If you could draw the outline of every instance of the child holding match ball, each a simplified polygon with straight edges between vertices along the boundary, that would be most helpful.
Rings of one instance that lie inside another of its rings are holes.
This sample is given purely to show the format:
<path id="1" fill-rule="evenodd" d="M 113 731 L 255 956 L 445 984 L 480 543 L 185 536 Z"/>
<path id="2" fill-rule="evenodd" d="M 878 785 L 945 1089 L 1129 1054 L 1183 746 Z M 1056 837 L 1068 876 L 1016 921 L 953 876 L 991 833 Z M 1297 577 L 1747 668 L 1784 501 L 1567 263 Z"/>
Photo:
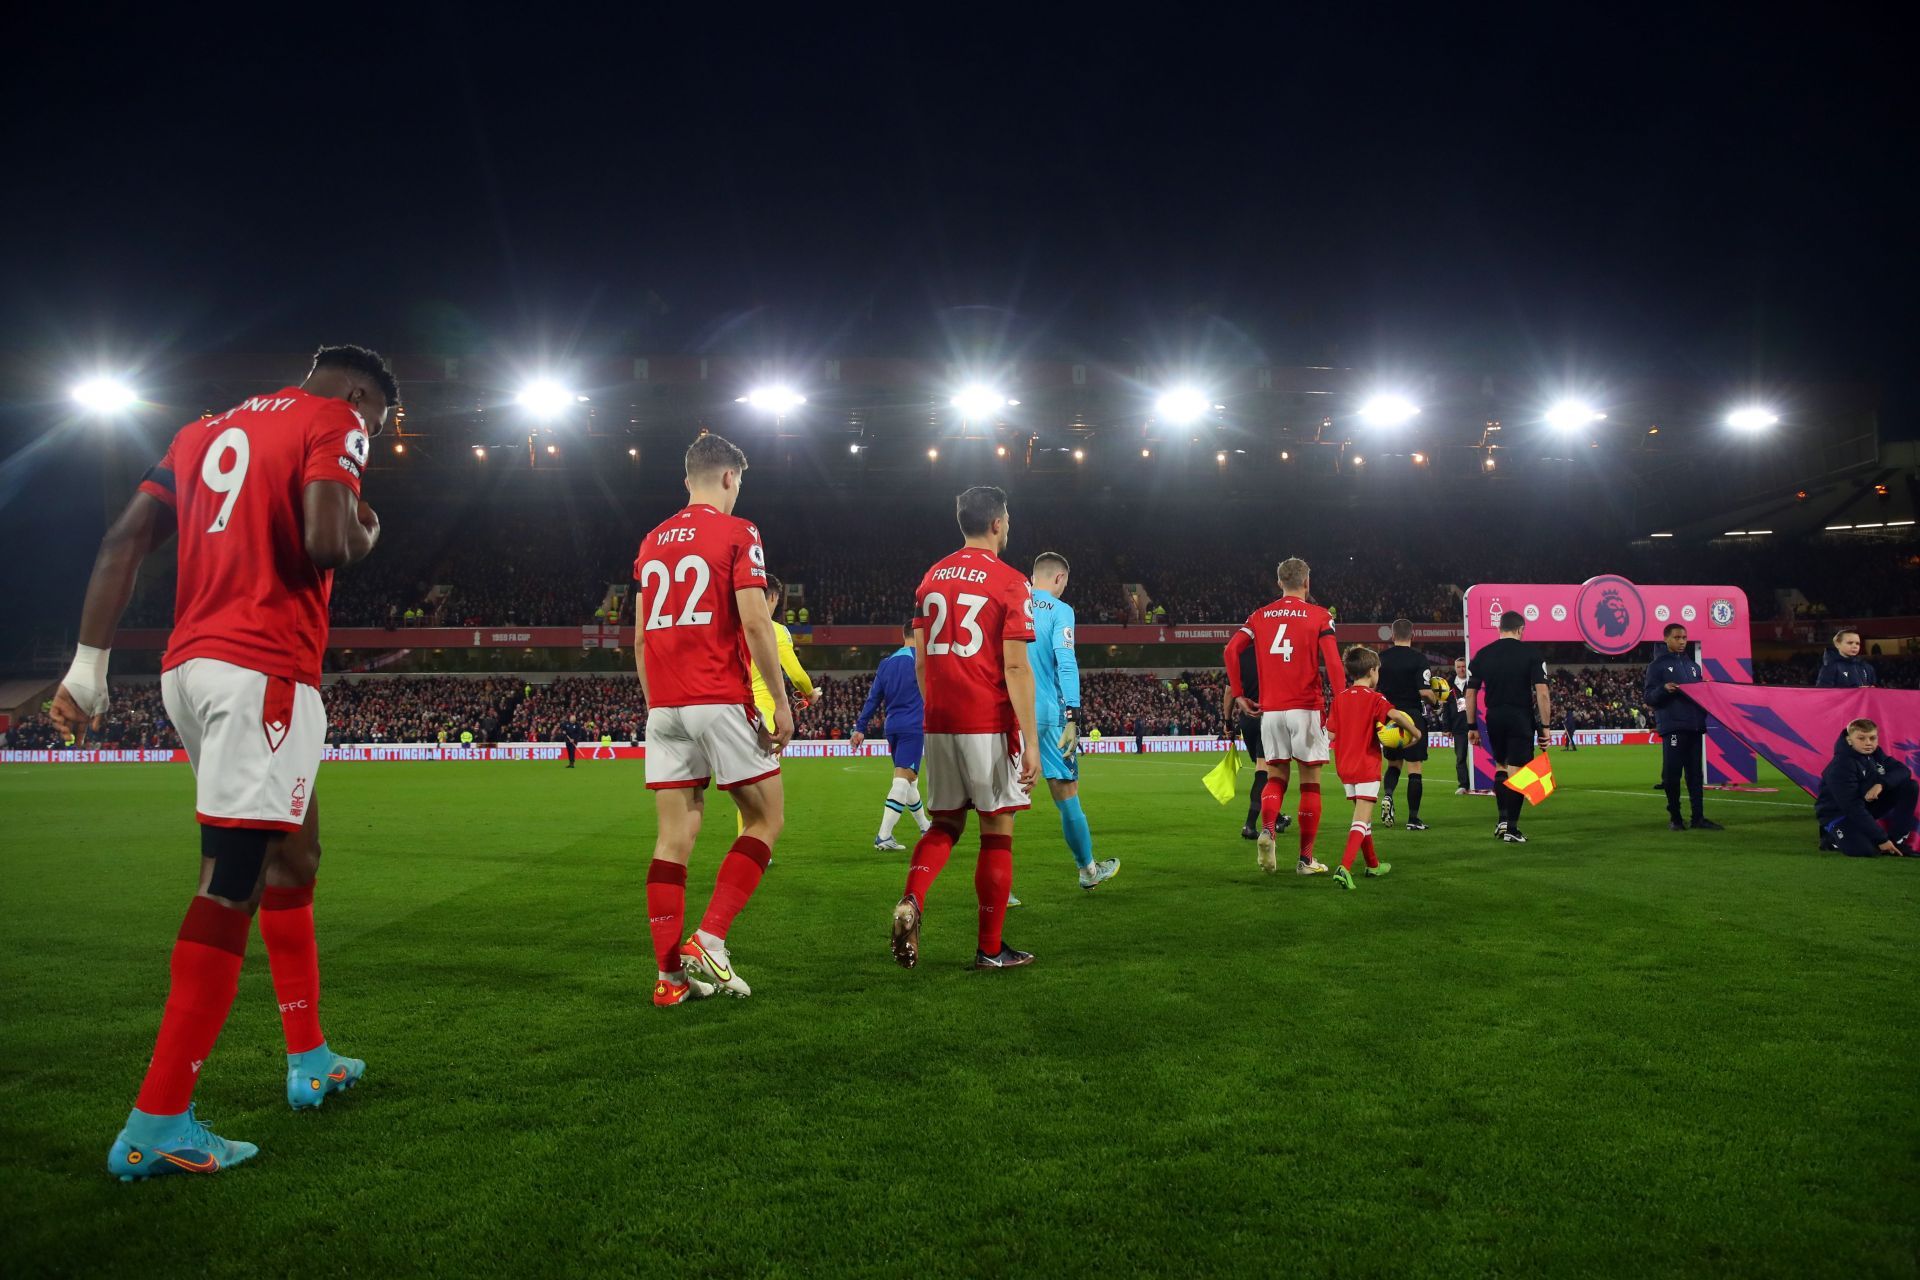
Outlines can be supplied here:
<path id="1" fill-rule="evenodd" d="M 1369 878 L 1388 874 L 1392 864 L 1379 861 L 1372 842 L 1372 818 L 1379 799 L 1383 755 L 1378 733 L 1382 725 L 1397 725 L 1412 743 L 1422 735 L 1408 714 L 1397 709 L 1377 689 L 1380 660 L 1374 649 L 1359 644 L 1348 649 L 1343 658 L 1348 687 L 1333 698 L 1326 726 L 1333 742 L 1336 770 L 1355 809 L 1341 865 L 1334 873 L 1335 882 L 1350 890 L 1356 887 L 1351 871 L 1356 853 L 1364 854 Z"/>

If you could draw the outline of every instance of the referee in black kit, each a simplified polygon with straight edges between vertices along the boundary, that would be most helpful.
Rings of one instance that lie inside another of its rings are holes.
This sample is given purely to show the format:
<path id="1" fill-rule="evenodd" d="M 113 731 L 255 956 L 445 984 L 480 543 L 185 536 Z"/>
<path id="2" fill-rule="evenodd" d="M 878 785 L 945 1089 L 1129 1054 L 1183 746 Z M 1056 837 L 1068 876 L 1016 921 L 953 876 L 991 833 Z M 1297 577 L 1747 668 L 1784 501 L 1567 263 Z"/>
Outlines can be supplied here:
<path id="1" fill-rule="evenodd" d="M 1519 813 L 1525 797 L 1504 785 L 1511 771 L 1527 764 L 1534 757 L 1536 731 L 1550 722 L 1550 705 L 1546 672 L 1538 648 L 1522 639 L 1526 620 L 1518 611 L 1503 612 L 1499 621 L 1500 637 L 1472 656 L 1467 683 L 1467 712 L 1470 722 L 1476 706 L 1476 690 L 1486 693 L 1486 741 L 1496 769 L 1494 790 L 1499 816 L 1494 835 L 1506 843 L 1526 843 L 1526 838 L 1519 828 Z M 1469 740 L 1478 744 L 1482 736 L 1477 726 L 1470 729 Z"/>
<path id="2" fill-rule="evenodd" d="M 1425 710 L 1432 700 L 1428 686 L 1433 673 L 1425 656 L 1411 646 L 1415 626 L 1408 618 L 1398 618 L 1391 625 L 1392 644 L 1381 655 L 1377 687 L 1380 694 L 1417 724 L 1425 724 Z M 1429 753 L 1424 731 L 1420 738 L 1399 748 L 1386 748 L 1383 753 L 1387 766 L 1382 785 L 1380 819 L 1384 826 L 1392 827 L 1396 822 L 1395 791 L 1403 771 L 1407 774 L 1407 831 L 1423 831 L 1428 829 L 1420 816 L 1423 787 L 1423 767 Z"/>

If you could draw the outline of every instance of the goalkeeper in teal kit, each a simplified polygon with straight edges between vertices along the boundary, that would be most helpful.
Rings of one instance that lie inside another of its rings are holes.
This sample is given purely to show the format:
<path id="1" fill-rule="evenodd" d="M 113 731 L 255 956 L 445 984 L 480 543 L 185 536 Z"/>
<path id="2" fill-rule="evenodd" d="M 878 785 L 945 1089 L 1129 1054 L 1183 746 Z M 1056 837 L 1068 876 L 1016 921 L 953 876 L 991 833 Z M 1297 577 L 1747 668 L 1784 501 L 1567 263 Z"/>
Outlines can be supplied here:
<path id="1" fill-rule="evenodd" d="M 1091 890 L 1115 875 L 1119 868 L 1119 859 L 1094 860 L 1091 833 L 1078 796 L 1078 714 L 1080 698 L 1079 672 L 1074 652 L 1074 612 L 1062 601 L 1069 575 L 1069 563 L 1059 553 L 1047 552 L 1036 558 L 1031 578 L 1035 639 L 1029 643 L 1029 662 L 1035 681 L 1036 726 L 1042 771 L 1060 815 L 1065 839 L 1078 867 L 1080 887 Z"/>

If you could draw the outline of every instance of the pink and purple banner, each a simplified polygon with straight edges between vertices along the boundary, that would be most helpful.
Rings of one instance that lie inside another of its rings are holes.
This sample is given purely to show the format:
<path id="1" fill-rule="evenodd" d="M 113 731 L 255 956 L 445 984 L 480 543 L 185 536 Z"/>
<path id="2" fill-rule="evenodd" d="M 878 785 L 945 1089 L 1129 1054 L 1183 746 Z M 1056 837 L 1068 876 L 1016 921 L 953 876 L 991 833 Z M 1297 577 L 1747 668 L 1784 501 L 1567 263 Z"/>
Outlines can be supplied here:
<path id="1" fill-rule="evenodd" d="M 1526 619 L 1525 639 L 1534 643 L 1577 642 L 1608 658 L 1639 656 L 1650 662 L 1658 651 L 1645 646 L 1659 643 L 1668 624 L 1685 625 L 1707 681 L 1750 686 L 1752 679 L 1750 616 L 1747 598 L 1740 588 L 1728 585 L 1678 585 L 1638 586 L 1618 574 L 1601 574 L 1581 584 L 1476 583 L 1463 594 L 1467 657 L 1498 638 L 1498 623 L 1503 612 L 1518 612 Z M 1710 723 L 1705 748 L 1707 780 L 1714 785 L 1751 783 L 1755 777 L 1753 752 L 1737 736 Z M 1492 761 L 1483 744 L 1474 751 L 1473 767 L 1476 789 L 1492 786 Z"/>
<path id="2" fill-rule="evenodd" d="M 1838 737 L 1851 720 L 1864 718 L 1877 722 L 1882 748 L 1920 775 L 1920 692 L 1879 689 L 1830 689 L 1703 684 L 1684 686 L 1684 692 L 1707 711 L 1717 723 L 1761 755 L 1810 795 L 1817 792 L 1821 772 L 1834 754 Z"/>

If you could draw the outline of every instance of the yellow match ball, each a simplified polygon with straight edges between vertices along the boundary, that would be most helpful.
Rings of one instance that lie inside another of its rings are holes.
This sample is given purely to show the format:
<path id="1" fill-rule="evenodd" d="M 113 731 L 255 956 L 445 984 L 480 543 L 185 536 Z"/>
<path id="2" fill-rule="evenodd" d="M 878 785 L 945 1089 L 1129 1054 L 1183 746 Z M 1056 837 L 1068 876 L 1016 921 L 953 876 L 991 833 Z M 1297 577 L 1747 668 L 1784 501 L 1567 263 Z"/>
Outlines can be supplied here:
<path id="1" fill-rule="evenodd" d="M 1377 737 L 1382 746 L 1391 749 L 1396 749 L 1406 746 L 1410 740 L 1410 736 L 1399 724 L 1389 723 L 1379 727 Z"/>

